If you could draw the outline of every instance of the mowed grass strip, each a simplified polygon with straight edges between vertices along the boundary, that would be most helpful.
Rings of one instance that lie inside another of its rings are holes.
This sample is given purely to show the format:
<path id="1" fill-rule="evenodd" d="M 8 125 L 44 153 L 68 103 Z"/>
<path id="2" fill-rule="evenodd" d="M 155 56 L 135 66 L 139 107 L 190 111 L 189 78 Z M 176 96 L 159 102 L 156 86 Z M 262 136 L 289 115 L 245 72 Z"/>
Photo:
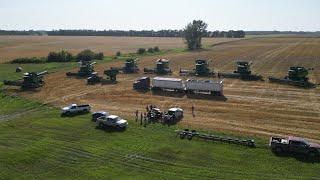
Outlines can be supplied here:
<path id="1" fill-rule="evenodd" d="M 216 142 L 207 142 L 195 139 L 191 141 L 178 139 L 175 134 L 175 130 L 183 127 L 173 126 L 169 127 L 158 124 L 150 124 L 145 128 L 135 121 L 130 120 L 128 129 L 124 132 L 99 130 L 95 128 L 95 123 L 90 121 L 90 114 L 82 115 L 71 118 L 60 118 L 60 111 L 56 108 L 48 106 L 42 106 L 34 113 L 25 114 L 24 116 L 4 122 L 0 122 L 0 174 L 2 178 L 28 178 L 76 178 L 87 179 L 93 177 L 119 179 L 127 178 L 138 179 L 181 178 L 192 179 L 196 178 L 207 179 L 217 178 L 228 179 L 240 178 L 253 179 L 261 178 L 272 179 L 285 179 L 300 178 L 304 179 L 319 178 L 320 163 L 307 163 L 291 157 L 278 157 L 272 154 L 266 146 L 267 141 L 258 139 L 258 148 L 253 149 L 241 146 Z M 2 100 L 10 103 L 21 100 L 9 97 Z"/>

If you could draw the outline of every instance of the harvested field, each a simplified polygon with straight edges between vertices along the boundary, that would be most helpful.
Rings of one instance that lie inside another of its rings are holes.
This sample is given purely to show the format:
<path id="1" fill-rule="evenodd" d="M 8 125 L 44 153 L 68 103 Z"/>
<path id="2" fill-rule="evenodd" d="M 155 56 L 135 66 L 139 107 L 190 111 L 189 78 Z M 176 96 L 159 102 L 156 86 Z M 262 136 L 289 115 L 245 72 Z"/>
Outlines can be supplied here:
<path id="1" fill-rule="evenodd" d="M 24 57 L 42 56 L 46 56 L 50 51 L 54 51 L 67 50 L 73 53 L 77 53 L 85 49 L 89 48 L 95 51 L 99 51 L 103 52 L 107 55 L 114 55 L 118 51 L 125 53 L 136 52 L 137 49 L 141 47 L 146 48 L 158 46 L 162 49 L 167 49 L 180 48 L 184 47 L 184 42 L 182 38 L 175 38 L 129 37 L 99 37 L 73 36 L 75 37 L 67 36 L 0 36 L 0 62 L 3 62 L 11 60 L 15 58 Z M 203 40 L 204 45 L 215 44 L 217 43 L 235 40 L 236 39 L 224 38 L 207 38 Z"/>
<path id="2" fill-rule="evenodd" d="M 180 123 L 187 127 L 199 128 L 250 135 L 256 135 L 266 137 L 272 135 L 292 135 L 303 136 L 314 141 L 320 142 L 320 89 L 302 89 L 283 85 L 271 84 L 267 82 L 251 82 L 229 79 L 225 79 L 225 95 L 226 99 L 202 97 L 189 97 L 166 93 L 161 94 L 143 93 L 132 91 L 132 81 L 144 74 L 132 75 L 118 75 L 119 84 L 113 85 L 103 85 L 87 86 L 84 80 L 67 78 L 64 71 L 45 76 L 46 85 L 40 92 L 22 93 L 23 96 L 60 106 L 70 103 L 90 103 L 97 110 L 104 109 L 113 113 L 132 119 L 135 109 L 143 110 L 147 104 L 155 104 L 163 108 L 177 105 L 185 109 L 185 117 Z M 267 77 L 271 75 L 282 77 L 286 74 L 288 67 L 297 65 L 316 68 L 310 75 L 311 81 L 320 83 L 320 38 L 258 38 L 241 41 L 226 43 L 201 52 L 171 54 L 164 57 L 171 59 L 171 67 L 176 77 L 180 67 L 191 69 L 196 58 L 209 58 L 213 59 L 212 67 L 217 71 L 233 71 L 235 59 L 246 59 L 254 61 L 252 71 Z M 140 60 L 140 69 L 144 66 L 153 66 L 156 57 L 145 57 Z M 123 62 L 113 62 L 109 64 L 101 64 L 97 66 L 98 73 L 102 74 L 104 68 L 112 66 L 122 66 Z M 196 117 L 192 118 L 191 111 L 192 103 L 196 110 Z"/>

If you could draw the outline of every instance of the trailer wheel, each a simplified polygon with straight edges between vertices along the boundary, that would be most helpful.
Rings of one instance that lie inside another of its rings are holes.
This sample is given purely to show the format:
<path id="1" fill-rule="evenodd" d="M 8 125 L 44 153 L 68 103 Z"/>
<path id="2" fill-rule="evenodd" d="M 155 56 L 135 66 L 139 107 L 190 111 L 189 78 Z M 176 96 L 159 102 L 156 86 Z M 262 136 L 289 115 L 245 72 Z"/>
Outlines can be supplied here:
<path id="1" fill-rule="evenodd" d="M 192 135 L 187 135 L 187 139 L 190 140 L 192 140 Z"/>
<path id="2" fill-rule="evenodd" d="M 179 139 L 184 139 L 185 137 L 186 136 L 182 133 L 180 133 L 179 137 L 181 138 Z"/>

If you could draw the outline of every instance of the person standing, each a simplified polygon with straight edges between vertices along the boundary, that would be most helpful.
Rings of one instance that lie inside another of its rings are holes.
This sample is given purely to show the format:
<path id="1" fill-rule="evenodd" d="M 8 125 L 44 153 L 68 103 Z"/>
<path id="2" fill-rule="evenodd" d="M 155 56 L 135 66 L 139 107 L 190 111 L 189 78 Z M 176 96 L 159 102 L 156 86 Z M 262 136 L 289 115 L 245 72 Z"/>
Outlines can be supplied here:
<path id="1" fill-rule="evenodd" d="M 192 108 L 192 114 L 194 118 L 195 116 L 195 107 L 193 103 Z"/>
<path id="2" fill-rule="evenodd" d="M 140 125 L 142 125 L 143 117 L 143 113 L 141 111 L 140 118 Z"/>
<path id="3" fill-rule="evenodd" d="M 140 111 L 136 110 L 135 115 L 135 120 L 137 123 L 138 120 L 139 112 Z"/>

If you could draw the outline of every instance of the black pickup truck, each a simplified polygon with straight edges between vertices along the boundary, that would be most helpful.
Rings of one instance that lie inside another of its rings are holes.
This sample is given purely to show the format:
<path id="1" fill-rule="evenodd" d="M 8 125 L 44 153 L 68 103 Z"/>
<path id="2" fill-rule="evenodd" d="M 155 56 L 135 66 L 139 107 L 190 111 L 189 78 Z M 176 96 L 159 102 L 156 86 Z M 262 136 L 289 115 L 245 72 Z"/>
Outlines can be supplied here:
<path id="1" fill-rule="evenodd" d="M 290 136 L 287 138 L 271 137 L 269 143 L 269 145 L 272 151 L 277 154 L 287 153 L 291 153 L 302 154 L 306 155 L 310 158 L 314 159 L 315 160 L 319 160 L 320 150 L 320 145 L 315 143 L 310 143 L 306 140 L 302 138 L 298 137 Z"/>

